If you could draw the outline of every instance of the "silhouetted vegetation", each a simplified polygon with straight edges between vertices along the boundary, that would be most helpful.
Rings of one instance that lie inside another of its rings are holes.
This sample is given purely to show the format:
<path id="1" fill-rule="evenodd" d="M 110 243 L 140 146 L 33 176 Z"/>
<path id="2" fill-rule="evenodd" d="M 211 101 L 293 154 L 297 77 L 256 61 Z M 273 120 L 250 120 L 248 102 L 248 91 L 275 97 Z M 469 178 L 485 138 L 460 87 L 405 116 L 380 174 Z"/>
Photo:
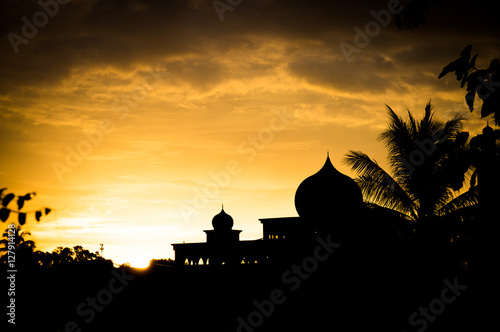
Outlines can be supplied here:
<path id="1" fill-rule="evenodd" d="M 444 218 L 471 208 L 477 204 L 477 192 L 474 186 L 458 196 L 456 191 L 462 188 L 465 178 L 474 169 L 471 160 L 465 157 L 469 150 L 468 133 L 459 131 L 465 118 L 458 115 L 446 122 L 436 119 L 431 103 L 426 104 L 424 117 L 418 121 L 408 110 L 408 121 L 404 120 L 387 106 L 390 122 L 387 129 L 379 137 L 388 149 L 390 171 L 386 171 L 379 166 L 377 162 L 361 151 L 350 151 L 344 162 L 360 175 L 355 180 L 359 185 L 366 201 L 384 208 L 393 210 L 405 218 L 413 221 L 420 225 L 428 225 L 437 218 Z"/>
<path id="2" fill-rule="evenodd" d="M 173 259 L 167 258 L 169 259 L 151 259 L 150 264 L 150 266 L 175 266 L 175 262 Z"/>
<path id="3" fill-rule="evenodd" d="M 98 252 L 93 253 L 79 245 L 77 245 L 72 248 L 64 247 L 57 247 L 53 252 L 47 252 L 37 251 L 34 253 L 38 264 L 43 267 L 50 267 L 55 265 L 77 263 L 88 262 L 100 260 L 104 260 L 103 259 Z"/>
<path id="4" fill-rule="evenodd" d="M 471 112 L 474 110 L 474 103 L 476 94 L 482 101 L 481 118 L 494 114 L 495 125 L 500 126 L 500 63 L 498 58 L 491 60 L 490 65 L 484 69 L 480 69 L 476 68 L 476 60 L 479 54 L 476 54 L 471 58 L 472 45 L 469 45 L 461 52 L 460 57 L 450 63 L 444 67 L 438 78 L 442 78 L 449 73 L 455 73 L 457 81 L 460 81 L 461 88 L 466 87 L 466 91 L 465 100 Z"/>
<path id="5" fill-rule="evenodd" d="M 32 236 L 30 232 L 21 230 L 21 225 L 17 225 L 14 229 L 14 236 L 10 233 L 8 227 L 2 235 L 2 239 L 0 241 L 0 245 L 3 245 L 0 248 L 0 255 L 1 253 L 0 262 L 5 264 L 7 261 L 7 253 L 9 246 L 9 241 L 14 243 L 16 258 L 17 256 L 18 261 L 22 263 L 31 262 L 36 246 L 34 241 L 27 239 L 28 236 Z"/>
<path id="6" fill-rule="evenodd" d="M 104 259 L 97 252 L 93 253 L 79 245 L 72 248 L 64 247 L 58 247 L 52 252 L 42 252 L 40 251 L 34 252 L 38 259 L 38 261 L 41 266 L 48 267 L 55 265 L 64 264 L 86 262 Z"/>
<path id="7" fill-rule="evenodd" d="M 19 215 L 18 216 L 17 220 L 20 226 L 25 224 L 28 213 L 33 213 L 35 217 L 36 221 L 40 222 L 42 215 L 48 215 L 53 209 L 46 207 L 33 211 L 25 212 L 27 211 L 21 211 L 23 208 L 26 201 L 30 201 L 37 194 L 34 192 L 25 194 L 21 196 L 17 196 L 13 193 L 4 194 L 4 191 L 8 188 L 2 188 L 0 191 L 0 199 L 2 206 L 0 209 L 0 220 L 5 223 L 12 213 Z M 15 201 L 17 204 L 17 209 L 11 209 L 10 204 Z"/>
<path id="8" fill-rule="evenodd" d="M 51 252 L 35 251 L 36 246 L 34 241 L 25 239 L 27 236 L 31 236 L 31 232 L 23 231 L 22 232 L 21 225 L 18 225 L 15 230 L 15 235 L 14 239 L 15 243 L 15 253 L 18 262 L 22 263 L 26 267 L 37 267 L 46 268 L 58 265 L 96 261 L 99 260 L 104 260 L 99 254 L 98 252 L 93 253 L 79 245 L 77 245 L 72 248 L 59 246 Z M 9 240 L 8 228 L 6 230 L 2 235 L 3 239 L 0 241 L 0 245 L 4 245 L 0 249 L 2 255 L 0 258 L 0 263 L 6 263 L 7 255 L 4 255 L 7 251 Z"/>

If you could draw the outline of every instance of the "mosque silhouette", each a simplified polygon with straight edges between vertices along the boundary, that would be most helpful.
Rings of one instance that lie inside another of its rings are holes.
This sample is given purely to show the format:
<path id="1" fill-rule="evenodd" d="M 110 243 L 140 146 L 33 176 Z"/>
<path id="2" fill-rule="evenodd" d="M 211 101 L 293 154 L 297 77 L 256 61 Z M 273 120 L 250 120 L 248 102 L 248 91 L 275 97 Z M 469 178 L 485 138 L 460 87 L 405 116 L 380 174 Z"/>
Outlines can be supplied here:
<path id="1" fill-rule="evenodd" d="M 310 243 L 321 234 L 328 234 L 338 241 L 345 241 L 356 231 L 352 228 L 357 224 L 352 220 L 357 218 L 365 208 L 360 188 L 353 179 L 339 172 L 333 165 L 328 155 L 322 168 L 316 173 L 305 179 L 298 187 L 295 194 L 295 205 L 298 217 L 265 218 L 259 219 L 263 226 L 263 239 L 249 240 L 240 240 L 239 235 L 241 231 L 233 229 L 234 221 L 232 217 L 226 213 L 223 206 L 220 213 L 214 216 L 212 222 L 213 230 L 203 230 L 206 234 L 206 243 L 178 243 L 172 244 L 175 254 L 175 260 L 176 266 L 195 265 L 209 265 L 213 266 L 247 264 L 269 264 L 290 261 L 301 255 Z"/>

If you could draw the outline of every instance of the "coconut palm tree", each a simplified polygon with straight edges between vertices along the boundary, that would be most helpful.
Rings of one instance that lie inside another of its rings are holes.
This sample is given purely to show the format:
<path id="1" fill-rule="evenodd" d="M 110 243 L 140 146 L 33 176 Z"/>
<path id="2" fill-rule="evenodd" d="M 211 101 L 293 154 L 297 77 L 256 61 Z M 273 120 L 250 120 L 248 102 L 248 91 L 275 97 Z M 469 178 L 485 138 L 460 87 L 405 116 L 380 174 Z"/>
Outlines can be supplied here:
<path id="1" fill-rule="evenodd" d="M 36 247 L 34 240 L 26 240 L 25 237 L 27 236 L 31 236 L 31 232 L 27 231 L 21 231 L 21 225 L 18 225 L 15 229 L 15 235 L 12 237 L 12 233 L 9 233 L 9 229 L 8 227 L 2 235 L 3 239 L 0 240 L 0 244 L 2 244 L 5 246 L 0 248 L 0 252 L 8 252 L 9 236 L 14 238 L 14 242 L 16 250 L 28 248 L 32 252 Z"/>
<path id="2" fill-rule="evenodd" d="M 10 242 L 9 238 L 13 240 L 15 247 L 15 256 L 16 262 L 26 263 L 31 262 L 31 258 L 33 257 L 34 250 L 36 247 L 34 240 L 25 240 L 26 236 L 31 236 L 30 232 L 21 230 L 21 225 L 18 225 L 14 230 L 14 237 L 11 232 L 9 234 L 9 229 L 8 227 L 2 235 L 3 239 L 0 240 L 0 245 L 4 245 L 0 249 L 0 254 L 2 255 L 0 258 L 0 263 L 7 263 L 7 254 L 9 243 Z"/>
<path id="3" fill-rule="evenodd" d="M 390 121 L 387 129 L 380 134 L 379 139 L 384 142 L 389 154 L 388 160 L 390 171 L 383 170 L 377 162 L 361 151 L 349 151 L 344 162 L 359 174 L 356 180 L 361 189 L 365 202 L 370 205 L 392 210 L 406 219 L 422 225 L 436 219 L 458 213 L 477 204 L 477 193 L 474 187 L 458 196 L 457 190 L 461 189 L 466 178 L 471 172 L 472 163 L 466 156 L 468 152 L 468 133 L 459 131 L 465 118 L 460 115 L 454 116 L 451 120 L 444 122 L 435 118 L 432 104 L 429 100 L 422 120 L 417 120 L 409 110 L 407 122 L 386 105 Z"/>

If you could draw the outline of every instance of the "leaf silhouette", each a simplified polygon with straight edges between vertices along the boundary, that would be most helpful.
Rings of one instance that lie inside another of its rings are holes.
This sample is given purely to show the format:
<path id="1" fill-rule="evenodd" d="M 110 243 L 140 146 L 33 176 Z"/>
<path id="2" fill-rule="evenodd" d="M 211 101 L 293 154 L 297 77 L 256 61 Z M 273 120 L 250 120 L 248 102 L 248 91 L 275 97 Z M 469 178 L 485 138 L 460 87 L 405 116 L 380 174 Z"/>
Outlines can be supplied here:
<path id="1" fill-rule="evenodd" d="M 438 78 L 441 78 L 448 74 L 450 72 L 456 71 L 457 69 L 457 67 L 456 60 L 452 62 L 451 62 L 443 68 L 442 72 L 439 74 Z"/>
<path id="2" fill-rule="evenodd" d="M 483 104 L 481 110 L 481 117 L 486 117 L 490 115 L 490 114 L 494 114 L 494 120 L 496 125 L 500 125 L 500 113 L 499 115 L 498 111 L 500 108 L 500 90 L 496 89 L 487 99 L 483 100 Z"/>
<path id="3" fill-rule="evenodd" d="M 36 211 L 35 213 L 35 217 L 37 221 L 38 222 L 39 222 L 42 215 L 42 211 Z"/>
<path id="4" fill-rule="evenodd" d="M 15 195 L 12 193 L 10 193 L 6 195 L 2 200 L 2 204 L 4 207 L 8 207 L 6 206 L 14 199 Z"/>
<path id="5" fill-rule="evenodd" d="M 1 219 L 4 223 L 8 218 L 10 213 L 10 210 L 6 208 L 1 208 L 0 211 L 0 221 Z"/>
<path id="6" fill-rule="evenodd" d="M 472 44 L 470 44 L 466 46 L 462 51 L 460 55 L 462 58 L 466 58 L 468 60 L 470 57 L 472 46 Z"/>
<path id="7" fill-rule="evenodd" d="M 17 200 L 17 204 L 18 210 L 21 210 L 23 208 L 25 200 L 26 201 L 32 200 L 31 199 L 31 194 L 27 194 L 23 196 L 19 196 Z M 33 194 L 35 194 L 34 192 Z"/>
<path id="8" fill-rule="evenodd" d="M 475 94 L 475 90 L 471 91 L 469 91 L 465 96 L 465 98 L 466 102 L 469 107 L 470 112 L 472 112 L 474 110 L 473 103 L 474 105 Z"/>
<path id="9" fill-rule="evenodd" d="M 451 72 L 455 72 L 457 80 L 460 81 L 467 78 L 467 74 L 470 69 L 474 67 L 474 64 L 471 62 L 469 62 L 472 45 L 469 45 L 463 49 L 460 55 L 460 57 L 453 61 L 443 68 L 442 72 L 439 74 L 438 78 L 441 78 L 447 74 Z M 477 56 L 476 54 L 472 60 L 475 63 Z M 463 81 L 462 86 L 466 83 Z"/>
<path id="10" fill-rule="evenodd" d="M 455 73 L 457 80 L 461 81 L 461 88 L 467 85 L 465 99 L 470 111 L 474 112 L 474 103 L 476 94 L 482 100 L 481 117 L 483 118 L 493 114 L 496 126 L 500 125 L 500 58 L 493 59 L 487 69 L 477 69 L 475 66 L 478 55 L 477 53 L 470 59 L 471 53 L 472 45 L 467 45 L 460 54 L 460 57 L 446 65 L 437 78 L 441 78 L 451 72 Z"/>
<path id="11" fill-rule="evenodd" d="M 31 194 L 29 193 L 23 196 L 19 196 L 17 201 L 18 209 L 19 210 L 21 210 L 24 205 L 25 201 L 31 200 Z"/>
<path id="12" fill-rule="evenodd" d="M 19 197 L 17 201 L 18 209 L 19 210 L 21 210 L 24 205 L 24 201 L 25 201 L 23 197 Z"/>
<path id="13" fill-rule="evenodd" d="M 472 69 L 473 68 L 475 67 L 475 63 L 478 56 L 478 54 L 477 54 L 471 59 L 470 64 Z"/>
<path id="14" fill-rule="evenodd" d="M 26 213 L 21 213 L 21 211 L 18 215 L 18 220 L 20 225 L 24 225 L 26 221 Z"/>

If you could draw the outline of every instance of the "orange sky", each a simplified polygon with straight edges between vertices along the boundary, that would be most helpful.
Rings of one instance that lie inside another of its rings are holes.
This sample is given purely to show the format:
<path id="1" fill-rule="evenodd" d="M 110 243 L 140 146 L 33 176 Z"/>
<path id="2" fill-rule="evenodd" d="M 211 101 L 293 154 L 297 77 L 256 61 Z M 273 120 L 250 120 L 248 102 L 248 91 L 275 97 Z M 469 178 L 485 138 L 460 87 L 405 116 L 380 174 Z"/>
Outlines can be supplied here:
<path id="1" fill-rule="evenodd" d="M 320 2 L 248 1 L 224 13 L 222 22 L 210 1 L 76 1 L 59 5 L 57 13 L 38 28 L 37 34 L 15 48 L 7 37 L 1 42 L 0 122 L 2 162 L 0 168 L 0 185 L 20 195 L 36 190 L 38 197 L 24 208 L 51 206 L 56 212 L 39 223 L 29 218 L 27 223 L 39 250 L 52 251 L 55 247 L 81 245 L 94 252 L 104 243 L 104 256 L 118 263 L 127 262 L 139 266 L 153 258 L 174 258 L 170 243 L 202 241 L 222 203 L 245 239 L 261 238 L 260 218 L 297 215 L 292 201 L 298 184 L 322 166 L 328 149 L 333 163 L 343 173 L 354 176 L 341 162 L 348 149 L 364 151 L 385 167 L 386 151 L 377 138 L 387 122 L 384 103 L 403 115 L 408 108 L 419 117 L 429 99 L 433 100 L 438 118 L 449 120 L 456 112 L 469 114 L 466 129 L 475 135 L 486 123 L 477 112 L 469 113 L 458 83 L 451 74 L 438 81 L 437 74 L 469 44 L 474 44 L 473 54 L 479 53 L 478 66 L 483 68 L 500 52 L 494 34 L 498 26 L 484 18 L 484 11 L 453 7 L 453 2 L 430 8 L 425 26 L 411 31 L 400 31 L 392 24 L 382 28 L 348 62 L 339 45 L 343 42 L 354 45 L 355 29 L 375 19 L 369 12 L 386 9 L 387 1 L 361 2 L 354 5 Z M 35 2 L 4 1 L 2 33 L 22 35 L 23 17 L 31 18 L 42 8 Z M 458 21 L 467 14 L 471 22 L 482 22 L 465 26 Z"/>

